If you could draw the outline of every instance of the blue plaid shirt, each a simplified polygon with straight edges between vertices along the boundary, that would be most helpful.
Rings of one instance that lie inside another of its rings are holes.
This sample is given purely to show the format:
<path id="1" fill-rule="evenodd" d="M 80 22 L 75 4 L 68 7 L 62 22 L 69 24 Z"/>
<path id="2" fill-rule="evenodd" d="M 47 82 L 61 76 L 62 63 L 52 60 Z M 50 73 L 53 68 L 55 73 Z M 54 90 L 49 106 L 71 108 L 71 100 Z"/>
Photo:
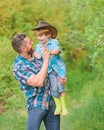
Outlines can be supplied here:
<path id="1" fill-rule="evenodd" d="M 49 73 L 53 70 L 59 75 L 57 76 L 61 76 L 59 77 L 64 78 L 66 74 L 66 68 L 64 63 L 60 55 L 59 54 L 57 55 L 52 55 L 50 56 L 50 60 L 48 68 L 48 73 Z M 46 49 L 47 47 L 49 51 L 52 50 L 60 50 L 59 44 L 58 40 L 54 39 L 50 39 L 46 45 L 45 44 Z M 41 57 L 42 55 L 42 42 L 39 42 L 39 45 L 38 43 L 35 50 Z"/>
<path id="2" fill-rule="evenodd" d="M 31 107 L 35 107 L 44 109 L 48 109 L 49 105 L 50 97 L 50 93 L 49 86 L 50 88 L 50 83 L 48 79 L 48 78 L 47 76 L 43 86 L 40 88 L 33 86 L 35 87 L 30 86 L 25 83 L 27 83 L 27 79 L 33 74 L 37 74 L 40 70 L 42 66 L 42 61 L 40 60 L 36 60 L 38 59 L 34 58 L 30 61 L 19 55 L 18 55 L 15 60 L 14 63 L 13 72 L 14 76 L 20 83 L 20 87 L 24 94 L 25 94 L 26 98 L 27 109 L 29 109 Z"/>

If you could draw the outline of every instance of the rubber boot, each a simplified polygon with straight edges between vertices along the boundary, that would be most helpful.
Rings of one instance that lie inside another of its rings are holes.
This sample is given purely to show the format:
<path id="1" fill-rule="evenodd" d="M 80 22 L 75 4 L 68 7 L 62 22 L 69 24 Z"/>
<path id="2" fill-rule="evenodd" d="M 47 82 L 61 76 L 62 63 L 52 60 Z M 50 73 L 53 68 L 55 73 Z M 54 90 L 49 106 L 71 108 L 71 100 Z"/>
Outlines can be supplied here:
<path id="1" fill-rule="evenodd" d="M 60 97 L 61 101 L 62 111 L 61 115 L 63 116 L 67 116 L 68 114 L 68 110 L 66 100 L 66 96 L 62 96 Z"/>
<path id="2" fill-rule="evenodd" d="M 61 113 L 61 105 L 60 98 L 57 98 L 53 97 L 56 107 L 55 112 L 54 110 L 54 115 L 60 115 Z"/>

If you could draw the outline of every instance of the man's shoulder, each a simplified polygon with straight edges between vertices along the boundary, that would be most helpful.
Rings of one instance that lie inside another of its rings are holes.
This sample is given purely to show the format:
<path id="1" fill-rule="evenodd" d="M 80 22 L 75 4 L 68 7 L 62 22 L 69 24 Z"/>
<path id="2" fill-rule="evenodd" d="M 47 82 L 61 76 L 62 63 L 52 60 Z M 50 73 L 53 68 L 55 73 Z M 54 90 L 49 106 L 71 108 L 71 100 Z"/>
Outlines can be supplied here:
<path id="1" fill-rule="evenodd" d="M 22 61 L 21 58 L 20 54 L 19 56 L 18 54 L 14 60 L 14 63 L 18 63 L 18 62 Z"/>
<path id="2" fill-rule="evenodd" d="M 21 65 L 22 67 L 23 61 L 22 59 L 19 55 L 15 58 L 14 63 L 14 68 L 13 66 L 14 69 L 19 68 L 20 68 Z"/>

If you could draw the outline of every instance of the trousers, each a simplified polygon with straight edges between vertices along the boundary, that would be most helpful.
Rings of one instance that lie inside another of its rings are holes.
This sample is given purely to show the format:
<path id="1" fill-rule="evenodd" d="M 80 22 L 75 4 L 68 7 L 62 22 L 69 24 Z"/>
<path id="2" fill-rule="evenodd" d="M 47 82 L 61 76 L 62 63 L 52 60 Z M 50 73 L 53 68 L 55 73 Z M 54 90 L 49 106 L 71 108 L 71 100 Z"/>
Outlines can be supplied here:
<path id="1" fill-rule="evenodd" d="M 44 125 L 46 129 L 47 130 L 60 130 L 60 115 L 54 115 L 55 105 L 53 99 L 51 102 L 48 110 L 46 110 L 39 108 L 33 107 L 28 110 L 28 117 L 27 126 L 27 130 L 39 130 L 40 128 L 40 126 L 43 120 Z"/>
<path id="2" fill-rule="evenodd" d="M 60 84 L 57 79 L 58 78 L 58 74 L 57 76 L 56 72 L 53 71 L 49 73 L 50 84 L 51 84 L 50 90 L 51 96 L 58 98 L 60 98 L 60 93 L 65 91 L 64 85 Z"/>

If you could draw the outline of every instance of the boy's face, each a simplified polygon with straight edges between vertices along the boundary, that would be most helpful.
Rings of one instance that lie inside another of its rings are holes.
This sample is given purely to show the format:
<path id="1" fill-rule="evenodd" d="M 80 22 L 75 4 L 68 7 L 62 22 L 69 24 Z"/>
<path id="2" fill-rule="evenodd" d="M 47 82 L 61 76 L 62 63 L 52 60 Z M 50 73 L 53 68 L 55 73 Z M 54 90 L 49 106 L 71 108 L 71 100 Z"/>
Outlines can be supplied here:
<path id="1" fill-rule="evenodd" d="M 37 39 L 44 44 L 46 44 L 47 43 L 49 39 L 48 36 L 47 36 L 43 34 L 44 35 L 41 35 L 37 36 Z"/>

